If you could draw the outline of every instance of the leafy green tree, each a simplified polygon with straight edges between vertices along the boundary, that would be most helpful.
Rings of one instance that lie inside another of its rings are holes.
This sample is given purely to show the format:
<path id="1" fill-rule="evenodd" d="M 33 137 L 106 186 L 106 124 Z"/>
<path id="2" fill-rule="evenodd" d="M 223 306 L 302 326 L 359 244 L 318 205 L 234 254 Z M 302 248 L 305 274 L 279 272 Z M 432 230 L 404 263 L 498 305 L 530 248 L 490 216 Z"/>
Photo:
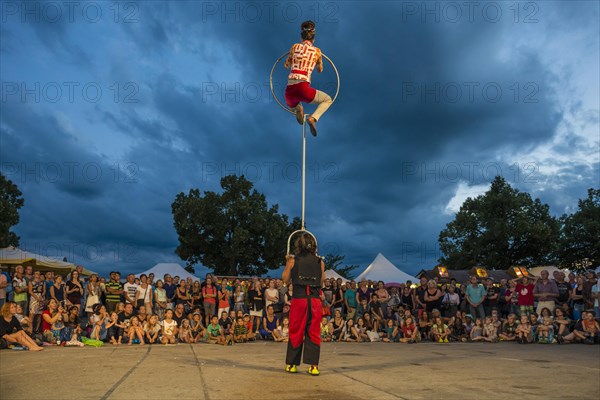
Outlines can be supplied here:
<path id="1" fill-rule="evenodd" d="M 444 255 L 438 260 L 450 269 L 463 269 L 481 265 L 494 269 L 505 269 L 513 265 L 542 265 L 555 261 L 555 257 L 560 227 L 558 220 L 550 215 L 549 206 L 538 199 L 532 200 L 531 196 L 511 187 L 502 177 L 497 176 L 492 183 L 490 190 L 476 198 L 467 198 L 454 218 L 439 235 L 440 249 Z"/>
<path id="2" fill-rule="evenodd" d="M 0 173 L 0 248 L 11 246 L 19 247 L 20 237 L 10 230 L 11 227 L 19 223 L 19 210 L 24 204 L 24 200 L 22 197 L 22 193 L 13 182 Z"/>
<path id="3" fill-rule="evenodd" d="M 329 253 L 324 256 L 325 269 L 328 270 L 330 269 L 333 270 L 343 277 L 347 279 L 352 279 L 352 273 L 359 265 L 349 265 L 343 266 L 341 265 L 346 256 L 333 254 Z"/>
<path id="4" fill-rule="evenodd" d="M 563 215 L 561 218 L 562 227 L 558 253 L 561 265 L 575 269 L 585 269 L 591 266 L 597 266 L 600 262 L 600 189 L 589 188 L 587 199 L 580 199 L 578 203 L 578 210 L 574 213 L 570 215 Z"/>
<path id="5" fill-rule="evenodd" d="M 198 262 L 214 270 L 215 274 L 230 275 L 261 275 L 272 269 L 278 268 L 285 263 L 286 243 L 288 236 L 295 230 L 300 228 L 300 221 L 297 217 L 290 223 L 287 216 L 279 214 L 278 205 L 268 206 L 265 196 L 253 189 L 253 184 L 243 176 L 228 175 L 220 180 L 223 193 L 219 194 L 208 190 L 202 195 L 199 189 L 191 189 L 188 194 L 179 193 L 172 205 L 174 224 L 180 242 L 175 252 L 187 263 L 188 269 Z"/>

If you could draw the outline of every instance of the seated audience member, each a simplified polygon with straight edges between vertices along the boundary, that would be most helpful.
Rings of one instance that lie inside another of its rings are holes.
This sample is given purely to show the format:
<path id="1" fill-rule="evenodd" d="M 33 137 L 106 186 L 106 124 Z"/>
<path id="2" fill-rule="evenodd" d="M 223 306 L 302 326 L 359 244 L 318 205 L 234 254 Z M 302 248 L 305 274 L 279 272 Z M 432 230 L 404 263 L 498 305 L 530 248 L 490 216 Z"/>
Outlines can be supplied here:
<path id="1" fill-rule="evenodd" d="M 457 341 L 466 342 L 468 337 L 465 326 L 462 317 L 458 315 L 453 318 L 450 326 L 449 327 L 451 331 L 450 337 L 449 337 L 451 341 Z M 462 312 L 458 311 L 457 314 Z"/>
<path id="2" fill-rule="evenodd" d="M 358 317 L 355 327 L 357 331 L 359 337 L 359 341 L 362 342 L 368 342 L 369 338 L 367 334 L 367 328 L 362 317 Z"/>
<path id="3" fill-rule="evenodd" d="M 144 325 L 145 343 L 152 344 L 156 344 L 160 342 L 161 325 L 159 323 L 158 315 L 152 314 L 148 319 L 148 320 Z"/>
<path id="4" fill-rule="evenodd" d="M 572 332 L 568 334 L 563 336 L 560 343 L 564 343 L 583 342 L 587 339 L 588 336 L 585 331 L 584 325 L 584 321 L 587 317 L 586 310 L 581 313 L 582 318 L 577 320 L 574 325 Z"/>
<path id="5" fill-rule="evenodd" d="M 416 325 L 412 316 L 408 316 L 403 320 L 401 327 L 402 333 L 402 337 L 398 340 L 403 343 L 416 343 L 420 341 L 420 335 L 418 327 Z"/>
<path id="6" fill-rule="evenodd" d="M 492 309 L 491 313 L 492 323 L 496 328 L 496 332 L 499 336 L 502 331 L 502 325 L 503 325 L 501 320 L 499 317 L 499 311 L 496 309 Z M 515 317 L 516 319 L 516 314 Z"/>
<path id="7" fill-rule="evenodd" d="M 599 323 L 595 319 L 595 311 L 592 309 L 588 309 L 584 317 L 583 321 L 584 335 L 587 337 L 583 340 L 585 344 L 596 344 L 600 343 L 600 327 Z"/>
<path id="8" fill-rule="evenodd" d="M 110 315 L 110 318 L 106 326 L 107 332 L 107 337 L 112 345 L 120 345 L 122 342 L 123 333 L 125 328 L 125 324 L 119 321 L 117 312 L 113 311 Z"/>
<path id="9" fill-rule="evenodd" d="M 370 312 L 369 306 L 366 298 L 361 298 L 356 310 L 356 316 L 359 317 L 364 317 L 365 314 Z"/>
<path id="10" fill-rule="evenodd" d="M 172 319 L 177 323 L 177 326 L 181 326 L 183 319 L 187 319 L 187 315 L 185 312 L 185 304 L 181 303 L 175 306 Z"/>
<path id="11" fill-rule="evenodd" d="M 190 325 L 192 330 L 193 342 L 196 343 L 205 338 L 206 334 L 206 330 L 202 323 L 201 315 L 199 311 L 193 313 L 192 318 Z"/>
<path id="12" fill-rule="evenodd" d="M 474 324 L 473 316 L 470 314 L 466 314 L 465 317 L 464 324 L 468 339 L 469 337 L 470 339 L 470 334 Z"/>
<path id="13" fill-rule="evenodd" d="M 289 318 L 285 316 L 282 320 L 282 325 L 277 328 L 273 333 L 274 340 L 277 342 L 283 342 L 287 343 L 289 340 Z"/>
<path id="14" fill-rule="evenodd" d="M 384 335 L 383 342 L 399 342 L 399 338 L 400 336 L 398 327 L 394 324 L 394 320 L 390 318 L 386 322 L 385 332 Z"/>
<path id="15" fill-rule="evenodd" d="M 133 316 L 130 320 L 130 325 L 128 331 L 128 338 L 129 336 L 128 346 L 134 343 L 143 345 L 145 344 L 144 337 L 144 332 L 143 327 L 140 322 L 137 316 Z"/>
<path id="16" fill-rule="evenodd" d="M 61 339 L 64 343 L 65 346 L 74 346 L 83 347 L 84 345 L 80 339 L 82 331 L 79 318 L 79 313 L 80 307 L 74 305 L 69 307 L 67 317 L 64 322 L 65 324 L 65 329 L 62 330 L 63 337 Z"/>
<path id="17" fill-rule="evenodd" d="M 161 342 L 164 344 L 176 344 L 177 340 L 178 324 L 173 318 L 173 310 L 167 309 L 165 312 L 165 317 L 162 323 L 162 327 Z"/>
<path id="18" fill-rule="evenodd" d="M 189 344 L 194 343 L 194 337 L 192 331 L 192 330 L 189 319 L 183 319 L 178 334 L 178 339 L 180 343 L 185 343 Z"/>
<path id="19" fill-rule="evenodd" d="M 516 322 L 516 315 L 512 313 L 508 315 L 507 321 L 503 324 L 502 330 L 499 336 L 501 341 L 515 341 L 517 337 L 517 331 L 518 325 Z"/>
<path id="20" fill-rule="evenodd" d="M 243 317 L 238 317 L 233 329 L 233 339 L 235 343 L 243 343 L 247 341 L 248 339 L 247 335 L 249 333 L 247 325 L 244 322 Z"/>
<path id="21" fill-rule="evenodd" d="M 472 328 L 470 333 L 470 337 L 471 341 L 485 341 L 483 324 L 480 318 L 477 318 Z"/>
<path id="22" fill-rule="evenodd" d="M 225 335 L 228 335 L 232 333 L 232 329 L 233 321 L 228 315 L 227 311 L 222 311 L 220 317 L 218 321 L 219 324 L 223 329 Z"/>
<path id="23" fill-rule="evenodd" d="M 42 334 L 46 342 L 53 343 L 60 343 L 60 331 L 64 326 L 62 321 L 64 310 L 54 298 L 47 301 L 46 309 L 42 315 Z M 58 324 L 62 324 L 62 327 Z"/>
<path id="24" fill-rule="evenodd" d="M 529 314 L 529 321 L 531 326 L 532 332 L 532 339 L 533 343 L 538 341 L 537 330 L 538 324 L 539 326 L 538 319 L 538 315 L 534 312 L 533 312 Z"/>
<path id="25" fill-rule="evenodd" d="M 331 336 L 329 330 L 329 324 L 326 316 L 323 316 L 322 319 L 320 326 L 320 333 L 321 341 L 324 342 L 330 342 L 331 340 Z"/>
<path id="26" fill-rule="evenodd" d="M 224 345 L 233 344 L 233 338 L 229 335 L 225 335 L 222 326 L 218 323 L 218 319 L 216 315 L 212 317 L 211 322 L 207 327 L 207 341 L 208 343 Z"/>
<path id="27" fill-rule="evenodd" d="M 494 342 L 498 341 L 497 329 L 496 328 L 492 322 L 492 320 L 491 316 L 486 316 L 485 319 L 484 327 L 483 332 L 484 340 L 488 342 Z"/>
<path id="28" fill-rule="evenodd" d="M 354 324 L 354 320 L 352 319 L 348 319 L 345 324 L 343 329 L 340 341 L 351 342 L 358 342 L 359 338 L 358 333 Z"/>
<path id="29" fill-rule="evenodd" d="M 341 315 L 341 312 L 338 310 L 334 310 L 334 318 L 332 318 L 330 322 L 330 326 L 329 330 L 331 334 L 332 341 L 338 341 L 342 340 L 343 332 L 345 328 L 345 322 Z"/>
<path id="30" fill-rule="evenodd" d="M 423 340 L 432 340 L 431 329 L 432 325 L 433 325 L 432 321 L 430 321 L 428 312 L 427 311 L 423 311 L 421 315 L 421 317 L 418 322 L 419 324 L 419 328 L 421 336 Z"/>
<path id="31" fill-rule="evenodd" d="M 32 332 L 32 326 L 31 322 L 29 318 L 23 314 L 23 309 L 21 305 L 22 304 L 16 303 L 16 312 L 14 315 L 15 317 L 19 322 L 22 328 L 26 333 L 31 334 Z"/>
<path id="32" fill-rule="evenodd" d="M 548 308 L 543 308 L 538 319 L 538 328 L 537 326 L 538 342 L 541 343 L 552 343 L 554 338 L 554 321 L 551 312 Z"/>
<path id="33" fill-rule="evenodd" d="M 39 347 L 32 338 L 28 336 L 15 316 L 17 307 L 15 302 L 9 301 L 4 303 L 0 312 L 0 338 L 6 341 L 7 346 L 16 343 L 32 351 L 40 351 L 44 349 L 40 346 Z"/>
<path id="34" fill-rule="evenodd" d="M 571 322 L 565 315 L 564 311 L 560 308 L 556 308 L 554 311 L 554 331 L 556 334 L 556 338 L 559 344 L 564 343 L 563 337 L 569 333 L 569 327 Z"/>
<path id="35" fill-rule="evenodd" d="M 516 341 L 520 344 L 527 344 L 532 342 L 532 330 L 527 315 L 521 315 L 521 323 L 517 327 L 515 332 L 517 336 Z M 514 314 L 511 313 L 509 316 Z"/>
<path id="36" fill-rule="evenodd" d="M 256 340 L 256 334 L 253 330 L 253 322 L 250 315 L 247 313 L 243 315 L 243 320 L 248 330 L 247 336 L 248 340 L 252 340 L 252 341 Z"/>
<path id="37" fill-rule="evenodd" d="M 92 306 L 92 314 L 89 321 L 92 328 L 90 336 L 91 339 L 103 341 L 106 339 L 107 332 L 106 327 L 108 316 L 108 314 L 105 306 L 98 303 Z"/>
<path id="38" fill-rule="evenodd" d="M 266 316 L 262 319 L 262 327 L 260 331 L 261 336 L 266 340 L 274 340 L 273 332 L 277 329 L 278 324 L 278 320 L 274 312 L 274 308 L 271 304 L 267 308 L 267 312 Z"/>
<path id="39" fill-rule="evenodd" d="M 374 331 L 382 331 L 385 327 L 385 320 L 381 303 L 380 303 L 378 294 L 373 293 L 372 298 L 369 308 L 370 308 L 370 313 L 373 319 Z"/>
<path id="40" fill-rule="evenodd" d="M 436 317 L 435 317 L 433 326 L 432 326 L 431 330 L 433 337 L 433 341 L 440 343 L 447 343 L 449 342 L 448 338 L 450 334 L 450 330 L 447 325 L 443 321 L 441 315 Z"/>

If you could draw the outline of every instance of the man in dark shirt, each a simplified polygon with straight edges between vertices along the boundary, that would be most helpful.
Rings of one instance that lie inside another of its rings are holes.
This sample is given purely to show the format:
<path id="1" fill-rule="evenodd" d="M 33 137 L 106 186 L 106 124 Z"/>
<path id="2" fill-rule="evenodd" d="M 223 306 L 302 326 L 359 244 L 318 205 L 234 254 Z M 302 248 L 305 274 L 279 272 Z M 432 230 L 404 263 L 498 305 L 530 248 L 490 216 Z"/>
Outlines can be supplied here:
<path id="1" fill-rule="evenodd" d="M 164 277 L 164 286 L 163 286 L 166 292 L 167 302 L 167 309 L 173 309 L 173 305 L 175 298 L 176 293 L 177 285 L 173 283 L 172 277 L 168 274 L 165 274 Z"/>
<path id="2" fill-rule="evenodd" d="M 177 327 L 181 327 L 182 321 L 187 318 L 187 316 L 185 312 L 185 309 L 183 304 L 179 304 L 175 306 L 175 307 L 173 315 L 173 321 L 174 319 L 177 323 Z"/>
<path id="3" fill-rule="evenodd" d="M 485 287 L 486 285 L 486 297 L 484 301 L 484 308 L 486 316 L 490 316 L 493 308 L 498 308 L 498 302 L 499 292 L 498 288 L 495 288 L 493 284 L 493 280 L 487 277 Z"/>
<path id="4" fill-rule="evenodd" d="M 130 324 L 130 320 L 134 315 L 134 311 L 133 306 L 131 303 L 127 303 L 124 308 L 124 311 L 118 314 L 118 322 L 125 325 L 123 336 L 123 340 L 122 343 L 126 343 L 129 341 L 128 332 Z"/>
<path id="5" fill-rule="evenodd" d="M 557 305 L 558 307 L 562 307 L 566 303 L 568 303 L 571 289 L 571 285 L 567 282 L 565 280 L 566 277 L 564 273 L 559 271 L 554 271 L 558 273 L 555 276 L 555 282 L 558 289 Z"/>
<path id="6" fill-rule="evenodd" d="M 105 284 L 106 296 L 106 304 L 107 312 L 110 313 L 116 310 L 116 305 L 120 302 L 123 291 L 123 286 L 120 281 L 120 273 L 115 271 L 110 273 L 110 281 Z"/>

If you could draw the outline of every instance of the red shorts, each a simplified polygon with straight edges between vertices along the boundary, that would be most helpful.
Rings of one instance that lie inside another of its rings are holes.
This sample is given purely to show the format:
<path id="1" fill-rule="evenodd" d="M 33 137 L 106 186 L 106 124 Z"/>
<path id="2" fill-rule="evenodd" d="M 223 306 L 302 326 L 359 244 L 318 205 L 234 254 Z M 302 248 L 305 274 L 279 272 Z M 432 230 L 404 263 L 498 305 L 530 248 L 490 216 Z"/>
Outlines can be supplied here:
<path id="1" fill-rule="evenodd" d="M 316 89 L 310 87 L 310 82 L 302 82 L 287 86 L 285 92 L 285 100 L 288 107 L 293 108 L 297 106 L 301 102 L 308 103 L 312 102 L 315 97 L 316 93 Z"/>

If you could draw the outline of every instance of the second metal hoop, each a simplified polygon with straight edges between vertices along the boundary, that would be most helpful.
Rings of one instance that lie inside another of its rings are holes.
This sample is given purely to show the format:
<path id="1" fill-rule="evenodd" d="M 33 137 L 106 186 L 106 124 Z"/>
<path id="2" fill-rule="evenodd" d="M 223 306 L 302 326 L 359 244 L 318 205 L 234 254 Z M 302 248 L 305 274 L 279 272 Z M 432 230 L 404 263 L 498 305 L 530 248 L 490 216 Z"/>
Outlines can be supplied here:
<path id="1" fill-rule="evenodd" d="M 282 103 L 280 101 L 276 95 L 274 90 L 273 83 L 273 73 L 277 65 L 284 57 L 288 56 L 288 51 L 279 57 L 274 64 L 271 70 L 270 75 L 270 86 L 271 92 L 275 100 L 281 108 L 290 113 L 294 114 L 296 113 Z M 340 82 L 339 73 L 334 63 L 329 57 L 322 53 L 322 57 L 326 59 L 330 63 L 336 75 L 337 79 L 337 86 L 335 94 L 332 99 L 334 103 L 339 93 L 340 86 Z"/>
<path id="2" fill-rule="evenodd" d="M 299 229 L 301 230 L 297 230 L 290 234 L 287 245 L 287 253 L 288 255 L 292 253 L 290 253 L 290 249 L 291 241 L 292 237 L 298 233 L 307 233 L 311 235 L 315 241 L 315 243 L 317 247 L 317 252 L 318 250 L 318 243 L 316 238 L 314 234 L 313 235 L 310 231 L 303 229 Z"/>

